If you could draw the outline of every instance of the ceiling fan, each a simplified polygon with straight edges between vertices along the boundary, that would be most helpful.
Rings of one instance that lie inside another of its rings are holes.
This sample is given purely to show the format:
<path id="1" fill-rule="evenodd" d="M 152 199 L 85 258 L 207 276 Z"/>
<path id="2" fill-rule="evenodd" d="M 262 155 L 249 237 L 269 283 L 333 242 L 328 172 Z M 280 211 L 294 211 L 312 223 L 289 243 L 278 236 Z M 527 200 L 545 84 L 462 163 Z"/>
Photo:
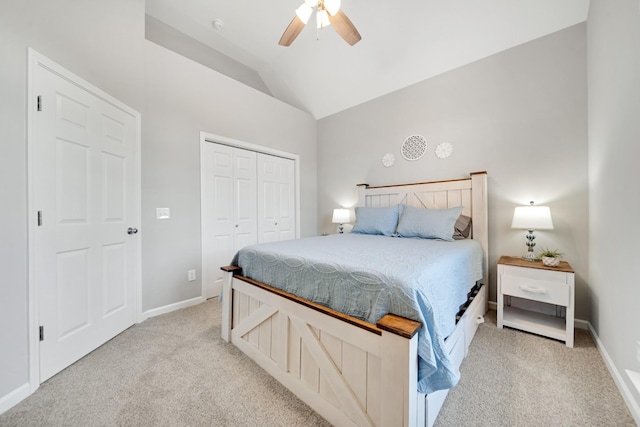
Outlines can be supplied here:
<path id="1" fill-rule="evenodd" d="M 305 0 L 303 4 L 296 10 L 296 15 L 284 32 L 279 42 L 281 46 L 290 46 L 303 29 L 312 14 L 315 6 L 317 10 L 316 14 L 317 20 L 317 28 L 320 29 L 332 25 L 340 36 L 348 43 L 352 46 L 361 40 L 361 36 L 351 21 L 340 9 L 340 0 Z"/>

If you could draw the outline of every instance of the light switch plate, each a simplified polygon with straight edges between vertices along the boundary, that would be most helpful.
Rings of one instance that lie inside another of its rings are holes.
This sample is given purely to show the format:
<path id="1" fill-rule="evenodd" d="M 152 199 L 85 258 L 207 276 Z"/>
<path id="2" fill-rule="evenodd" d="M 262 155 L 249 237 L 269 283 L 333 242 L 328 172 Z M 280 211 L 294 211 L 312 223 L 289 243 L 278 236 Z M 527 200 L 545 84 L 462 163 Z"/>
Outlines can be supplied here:
<path id="1" fill-rule="evenodd" d="M 168 208 L 156 208 L 156 219 L 170 219 L 170 209 Z"/>

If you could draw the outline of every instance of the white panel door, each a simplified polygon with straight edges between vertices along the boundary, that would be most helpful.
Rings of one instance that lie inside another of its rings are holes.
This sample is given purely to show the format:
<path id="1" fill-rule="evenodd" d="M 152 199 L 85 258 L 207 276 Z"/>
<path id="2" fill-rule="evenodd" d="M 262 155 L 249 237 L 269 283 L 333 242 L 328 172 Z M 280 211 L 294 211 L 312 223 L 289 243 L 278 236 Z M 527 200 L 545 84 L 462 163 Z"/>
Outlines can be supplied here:
<path id="1" fill-rule="evenodd" d="M 296 223 L 295 214 L 295 187 L 294 160 L 259 153 L 257 158 L 258 166 L 258 229 L 259 243 L 293 239 L 296 237 L 295 227 Z"/>
<path id="2" fill-rule="evenodd" d="M 35 226 L 35 282 L 39 322 L 43 329 L 43 340 L 39 343 L 40 381 L 44 381 L 132 325 L 136 317 L 136 281 L 138 270 L 138 236 L 127 232 L 129 227 L 134 228 L 138 206 L 136 185 L 139 115 L 90 92 L 93 88 L 73 82 L 39 65 L 35 68 L 34 87 L 40 98 L 40 110 L 34 113 L 35 144 L 34 149 L 34 198 L 39 220 Z"/>
<path id="3" fill-rule="evenodd" d="M 219 295 L 223 277 L 220 267 L 229 265 L 236 251 L 242 247 L 257 243 L 256 204 L 256 152 L 239 149 L 220 144 L 206 143 L 201 145 L 202 202 L 203 276 L 206 299 Z"/>
<path id="4" fill-rule="evenodd" d="M 233 196 L 234 192 L 233 173 L 233 148 L 221 145 L 207 143 L 201 145 L 201 157 L 202 221 L 202 245 L 203 255 L 202 276 L 207 299 L 219 294 L 221 288 L 222 276 L 220 266 L 228 265 L 233 252 L 234 229 L 233 224 Z"/>
<path id="5" fill-rule="evenodd" d="M 234 179 L 235 191 L 233 200 L 235 205 L 234 216 L 234 253 L 243 247 L 257 243 L 257 195 L 256 180 L 257 176 L 256 171 L 256 152 L 234 148 Z M 226 264 L 222 265 L 228 265 L 232 258 L 229 258 Z"/>

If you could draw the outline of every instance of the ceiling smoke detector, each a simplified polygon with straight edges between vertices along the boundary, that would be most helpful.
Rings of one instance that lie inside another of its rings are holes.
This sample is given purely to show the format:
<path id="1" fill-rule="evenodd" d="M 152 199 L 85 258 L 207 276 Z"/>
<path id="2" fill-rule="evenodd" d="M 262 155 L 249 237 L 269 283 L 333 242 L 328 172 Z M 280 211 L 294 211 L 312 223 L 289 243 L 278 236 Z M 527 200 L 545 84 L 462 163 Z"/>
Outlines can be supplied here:
<path id="1" fill-rule="evenodd" d="M 214 19 L 212 22 L 212 26 L 217 30 L 222 30 L 224 27 L 224 23 L 222 20 L 218 19 Z"/>

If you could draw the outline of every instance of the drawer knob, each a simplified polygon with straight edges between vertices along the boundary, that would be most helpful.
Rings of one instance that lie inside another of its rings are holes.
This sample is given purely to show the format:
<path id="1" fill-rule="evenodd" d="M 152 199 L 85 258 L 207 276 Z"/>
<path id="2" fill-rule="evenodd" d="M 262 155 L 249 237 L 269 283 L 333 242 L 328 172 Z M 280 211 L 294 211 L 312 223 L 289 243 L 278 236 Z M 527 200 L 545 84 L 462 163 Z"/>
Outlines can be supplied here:
<path id="1" fill-rule="evenodd" d="M 547 294 L 548 292 L 547 290 L 543 288 L 539 288 L 527 286 L 525 285 L 521 285 L 520 288 L 521 290 L 533 293 L 540 294 Z"/>

